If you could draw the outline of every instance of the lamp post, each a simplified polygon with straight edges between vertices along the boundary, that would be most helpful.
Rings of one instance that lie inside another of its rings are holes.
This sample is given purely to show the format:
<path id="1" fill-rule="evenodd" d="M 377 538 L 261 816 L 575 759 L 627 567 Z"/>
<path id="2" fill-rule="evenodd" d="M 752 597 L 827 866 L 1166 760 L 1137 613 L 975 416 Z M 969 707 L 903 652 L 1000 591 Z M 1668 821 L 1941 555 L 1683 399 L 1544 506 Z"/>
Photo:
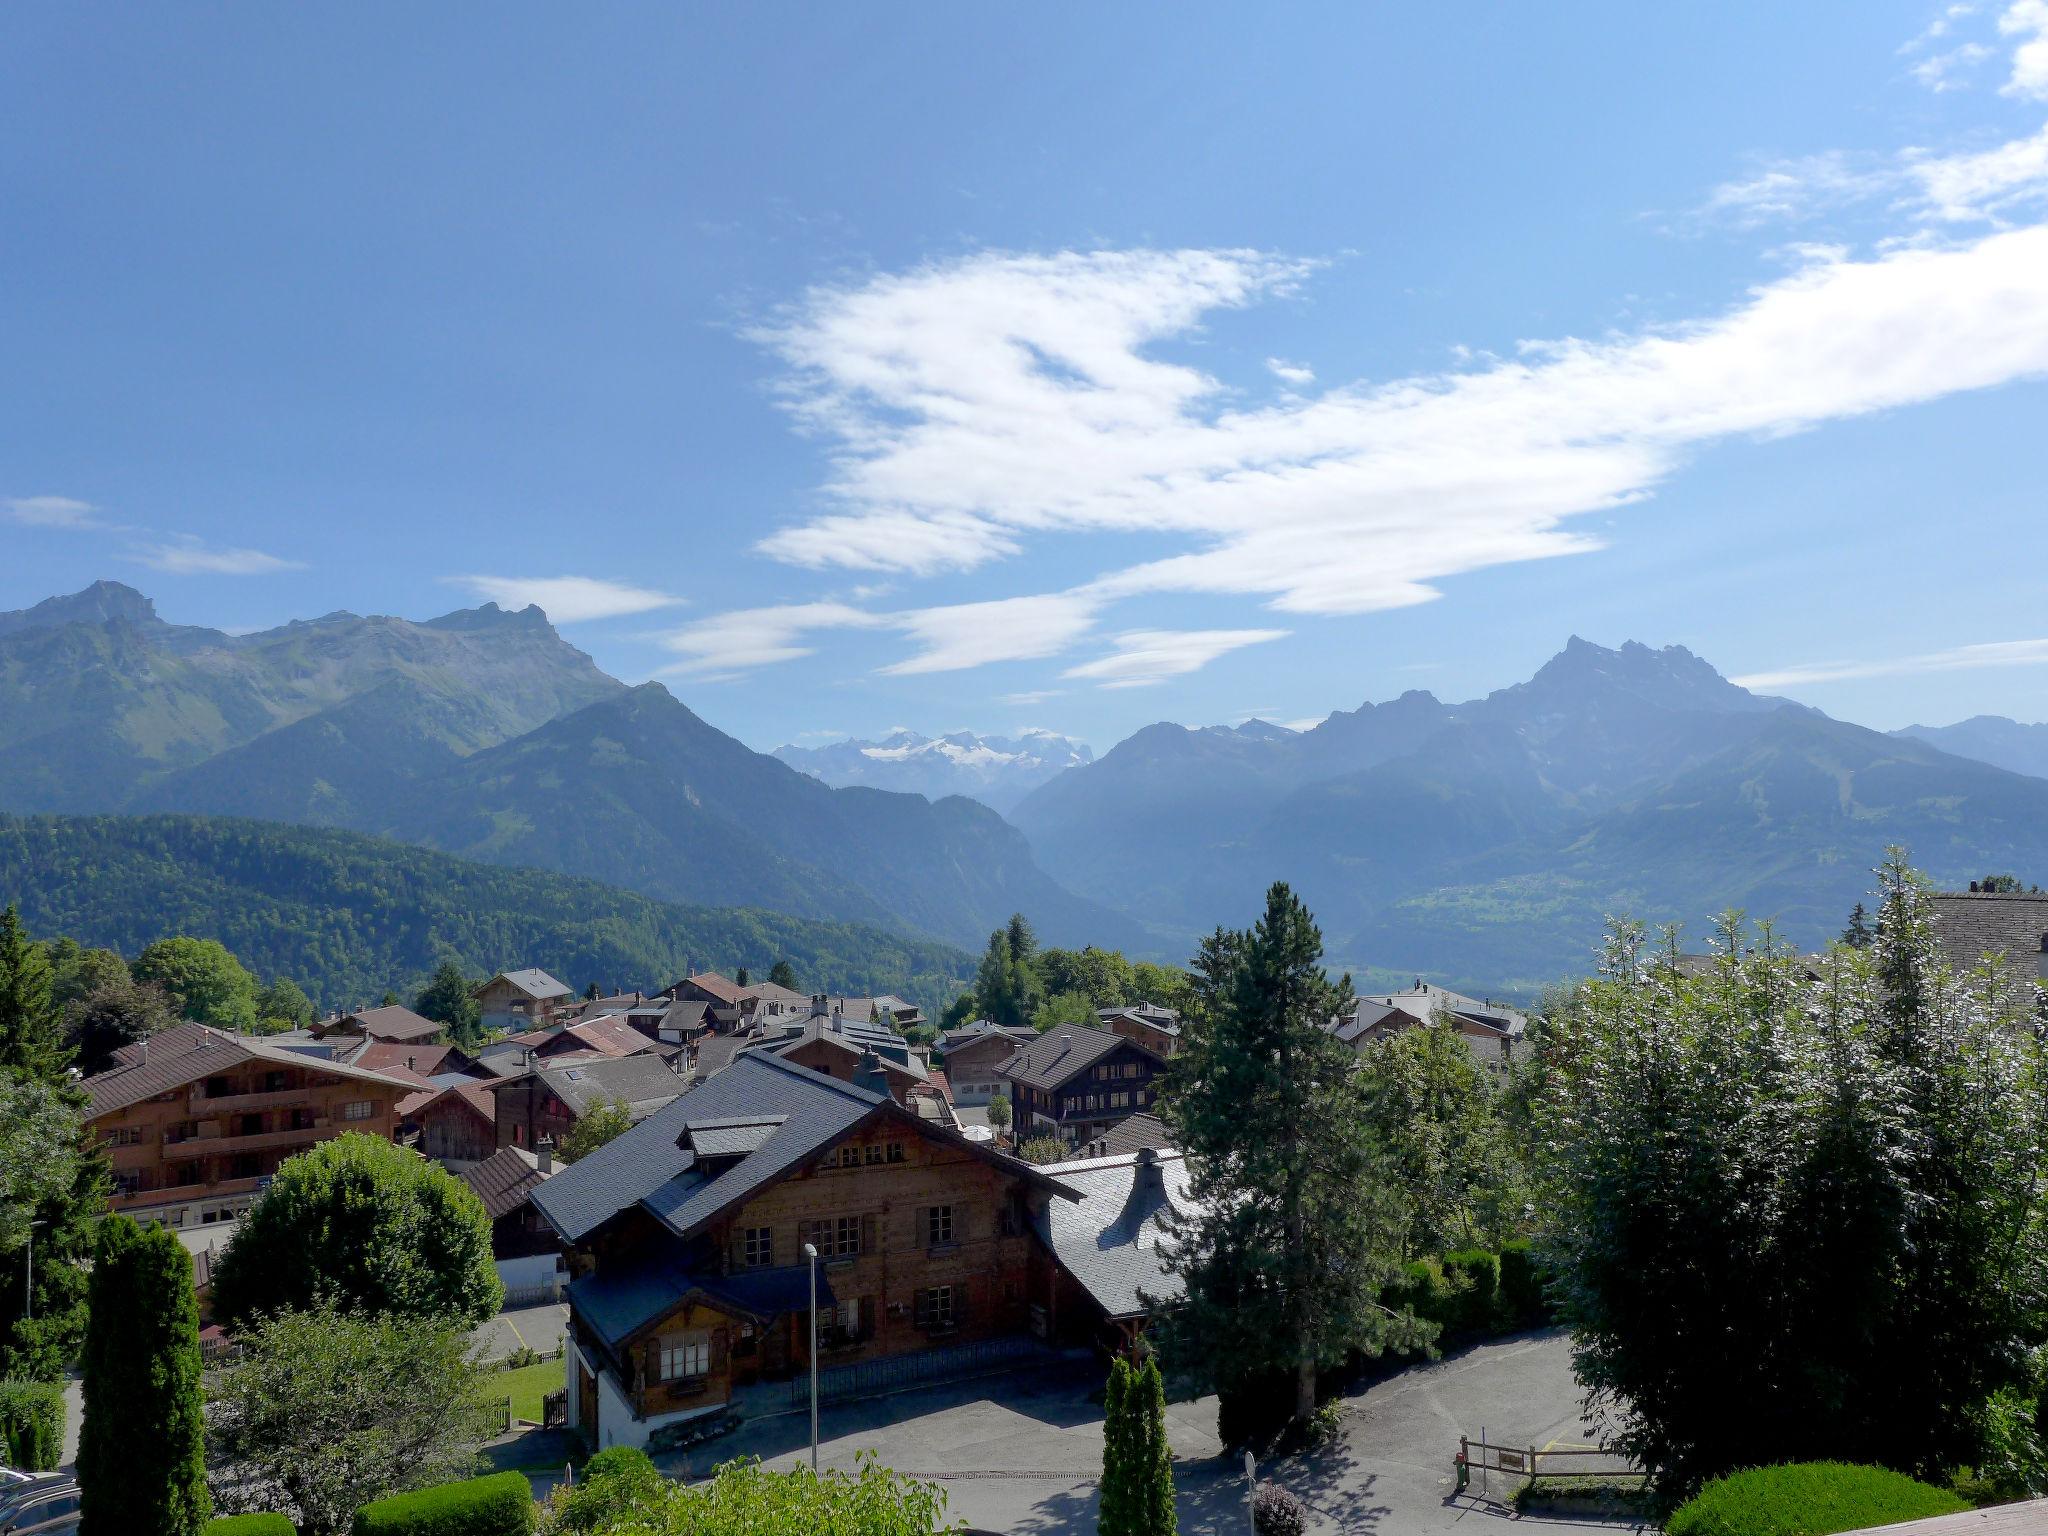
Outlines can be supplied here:
<path id="1" fill-rule="evenodd" d="M 1257 1529 L 1255 1508 L 1256 1462 L 1253 1454 L 1248 1448 L 1244 1453 L 1243 1462 L 1246 1480 L 1247 1520 L 1247 1530 L 1250 1536 L 1256 1536 Z"/>
<path id="2" fill-rule="evenodd" d="M 809 1313 L 810 1323 L 810 1374 L 811 1464 L 815 1476 L 818 1469 L 819 1426 L 818 1419 L 818 1354 L 817 1275 L 818 1251 L 814 1244 L 806 1242 L 802 1247 L 809 1265 L 810 1301 Z"/>
<path id="3" fill-rule="evenodd" d="M 33 1246 L 35 1229 L 48 1223 L 43 1220 L 30 1220 L 29 1225 L 29 1237 L 25 1249 L 25 1274 L 24 1321 L 32 1321 L 33 1307 Z"/>

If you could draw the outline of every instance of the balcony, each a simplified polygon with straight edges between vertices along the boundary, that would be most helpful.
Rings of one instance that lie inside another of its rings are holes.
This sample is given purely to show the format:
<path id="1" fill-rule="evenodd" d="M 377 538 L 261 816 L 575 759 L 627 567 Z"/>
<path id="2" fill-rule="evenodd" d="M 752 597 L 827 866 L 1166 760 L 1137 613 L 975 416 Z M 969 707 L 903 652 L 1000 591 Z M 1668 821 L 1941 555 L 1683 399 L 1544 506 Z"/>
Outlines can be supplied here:
<path id="1" fill-rule="evenodd" d="M 187 1096 L 187 1110 L 194 1115 L 214 1115 L 304 1104 L 310 1090 L 303 1084 L 267 1091 L 255 1091 L 215 1097 L 207 1096 L 202 1083 L 193 1085 Z"/>

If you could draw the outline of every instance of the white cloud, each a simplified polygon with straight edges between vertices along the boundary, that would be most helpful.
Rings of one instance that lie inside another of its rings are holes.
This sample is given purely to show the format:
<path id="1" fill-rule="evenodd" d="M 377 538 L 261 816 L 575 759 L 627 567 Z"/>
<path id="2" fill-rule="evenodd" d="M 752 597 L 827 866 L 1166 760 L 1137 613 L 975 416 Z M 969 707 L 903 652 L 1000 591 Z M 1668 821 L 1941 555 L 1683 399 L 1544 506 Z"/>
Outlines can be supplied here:
<path id="1" fill-rule="evenodd" d="M 1977 644 L 1917 655 L 1876 660 L 1809 663 L 1732 678 L 1741 687 L 1766 690 L 1818 683 L 2004 667 L 2048 665 L 2048 638 Z"/>
<path id="2" fill-rule="evenodd" d="M 913 636 L 923 648 L 915 655 L 880 669 L 888 675 L 912 675 L 971 668 L 995 661 L 1038 658 L 1053 655 L 1067 648 L 1091 627 L 1100 602 L 1084 596 L 1068 593 L 1029 596 L 931 608 L 893 616 L 893 623 Z"/>
<path id="3" fill-rule="evenodd" d="M 1912 66 L 1910 72 L 1921 84 L 1938 93 L 1962 88 L 1965 82 L 1959 78 L 1992 56 L 1994 50 L 1984 44 L 1972 42 L 1929 56 Z"/>
<path id="4" fill-rule="evenodd" d="M 1974 14 L 1978 7 L 1967 0 L 1960 0 L 1944 7 L 1923 30 L 1898 48 L 1898 54 L 1908 55 L 1947 35 L 1954 22 Z"/>
<path id="5" fill-rule="evenodd" d="M 1323 715 L 1302 718 L 1290 721 L 1278 722 L 1286 729 L 1297 732 L 1306 732 L 1314 729 L 1324 723 L 1329 717 L 1327 713 Z"/>
<path id="6" fill-rule="evenodd" d="M 2002 36 L 2021 38 L 2014 52 L 2012 75 L 2002 90 L 2003 94 L 2048 100 L 2048 0 L 2015 0 L 2001 16 L 1997 27 Z"/>
<path id="7" fill-rule="evenodd" d="M 1065 670 L 1063 677 L 1095 681 L 1102 688 L 1127 688 L 1152 685 L 1172 677 L 1194 672 L 1218 657 L 1238 648 L 1283 638 L 1289 631 L 1269 629 L 1180 631 L 1130 630 L 1114 637 L 1115 650 L 1111 654 Z"/>
<path id="8" fill-rule="evenodd" d="M 1708 222 L 1729 222 L 1748 229 L 1771 221 L 1800 219 L 1880 195 L 1892 195 L 1900 185 L 1900 174 L 1894 165 L 1854 159 L 1840 150 L 1768 163 L 1751 176 L 1716 187 L 1697 214 Z"/>
<path id="9" fill-rule="evenodd" d="M 91 503 L 63 496 L 43 495 L 5 500 L 3 504 L 11 520 L 29 526 L 78 530 L 91 529 L 100 526 L 96 507 Z"/>
<path id="10" fill-rule="evenodd" d="M 636 614 L 679 605 L 685 600 L 653 589 L 579 576 L 553 577 L 502 577 L 486 575 L 465 575 L 442 578 L 444 582 L 466 588 L 479 596 L 514 610 L 537 604 L 554 624 L 566 624 Z"/>
<path id="11" fill-rule="evenodd" d="M 170 574 L 262 575 L 306 568 L 304 563 L 245 548 L 209 546 L 191 536 L 181 536 L 173 542 L 148 543 L 137 546 L 127 557 L 152 568 Z"/>
<path id="12" fill-rule="evenodd" d="M 663 645 L 682 659 L 657 670 L 661 674 L 720 679 L 761 666 L 812 655 L 816 647 L 805 642 L 813 632 L 840 629 L 885 627 L 885 619 L 839 602 L 816 602 L 731 611 L 684 626 L 660 638 Z"/>
<path id="13" fill-rule="evenodd" d="M 1908 148 L 1889 161 L 1853 160 L 1839 151 L 1774 163 L 1748 179 L 1720 186 L 1698 212 L 1702 219 L 1755 227 L 1767 222 L 1804 220 L 1858 203 L 1882 200 L 1917 225 L 1997 223 L 2024 205 L 2048 201 L 2048 126 L 2038 133 L 1982 150 L 1938 154 L 1923 148 Z"/>
<path id="14" fill-rule="evenodd" d="M 1266 366 L 1273 374 L 1284 382 L 1299 387 L 1304 387 L 1315 382 L 1315 375 L 1312 369 L 1305 365 L 1290 363 L 1282 359 L 1271 357 L 1266 359 Z"/>
<path id="15" fill-rule="evenodd" d="M 2022 205 L 2048 200 L 2048 126 L 2038 133 L 1985 151 L 1944 156 L 1909 150 L 1904 161 L 1904 173 L 1917 187 L 1921 204 L 1930 218 L 1950 223 L 1997 219 Z"/>
<path id="16" fill-rule="evenodd" d="M 1053 688 L 1009 693 L 998 696 L 997 702 L 1007 705 L 1021 707 L 1031 707 L 1051 699 L 1064 696 L 1068 690 Z"/>
<path id="17" fill-rule="evenodd" d="M 1214 379 L 1152 349 L 1193 329 L 1210 306 L 1240 304 L 1295 281 L 1303 267 L 1247 252 L 1122 252 L 1033 257 L 984 254 L 851 290 L 822 290 L 774 339 L 800 368 L 791 402 L 810 426 L 837 438 L 831 513 L 765 541 L 767 552 L 803 562 L 924 572 L 935 563 L 976 566 L 1049 531 L 1149 532 L 1184 544 L 1183 551 L 1099 577 L 1046 602 L 1171 592 L 1251 594 L 1289 612 L 1359 613 L 1431 600 L 1439 579 L 1479 568 L 1597 548 L 1595 537 L 1560 526 L 1570 517 L 1644 498 L 1697 447 L 1730 436 L 1775 434 L 2048 373 L 2048 229 L 2024 228 L 1941 248 L 1914 246 L 1863 261 L 1825 250 L 1722 315 L 1615 339 L 1528 344 L 1515 360 L 1238 409 Z M 1048 652 L 980 636 L 980 658 Z M 972 665 L 956 625 L 944 653 Z"/>

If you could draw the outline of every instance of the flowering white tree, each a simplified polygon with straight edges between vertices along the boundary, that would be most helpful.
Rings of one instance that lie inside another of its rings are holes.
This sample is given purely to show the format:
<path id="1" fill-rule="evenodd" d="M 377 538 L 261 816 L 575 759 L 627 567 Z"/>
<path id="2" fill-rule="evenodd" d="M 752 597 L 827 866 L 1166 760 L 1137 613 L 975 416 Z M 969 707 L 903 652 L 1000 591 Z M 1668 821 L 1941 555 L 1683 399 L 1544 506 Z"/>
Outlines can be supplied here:
<path id="1" fill-rule="evenodd" d="M 1588 1403 L 1662 1481 L 1678 1489 L 1737 1466 L 1832 1457 L 1938 1474 L 1982 1459 L 1986 1403 L 2029 1380 L 2030 1354 L 2048 1331 L 2043 1195 L 2044 1089 L 2040 993 L 2031 980 L 1988 970 L 1958 976 L 1942 961 L 1923 884 L 1895 851 L 1880 871 L 1879 934 L 1867 951 L 1838 946 L 1816 968 L 1734 914 L 1721 921 L 1714 963 L 1703 973 L 1648 950 L 1639 927 L 1615 925 L 1601 973 L 1553 1010 L 1537 1118 L 1546 1238 Z"/>

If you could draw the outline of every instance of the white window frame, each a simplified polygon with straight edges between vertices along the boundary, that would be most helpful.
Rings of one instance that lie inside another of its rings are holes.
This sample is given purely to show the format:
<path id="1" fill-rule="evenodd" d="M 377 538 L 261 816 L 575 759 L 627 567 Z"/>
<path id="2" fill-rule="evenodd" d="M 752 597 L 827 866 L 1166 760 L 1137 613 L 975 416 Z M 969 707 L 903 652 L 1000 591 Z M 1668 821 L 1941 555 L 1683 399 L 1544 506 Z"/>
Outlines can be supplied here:
<path id="1" fill-rule="evenodd" d="M 710 1337 L 707 1332 L 695 1332 L 661 1340 L 659 1367 L 663 1383 L 708 1376 L 710 1372 L 709 1361 Z"/>

